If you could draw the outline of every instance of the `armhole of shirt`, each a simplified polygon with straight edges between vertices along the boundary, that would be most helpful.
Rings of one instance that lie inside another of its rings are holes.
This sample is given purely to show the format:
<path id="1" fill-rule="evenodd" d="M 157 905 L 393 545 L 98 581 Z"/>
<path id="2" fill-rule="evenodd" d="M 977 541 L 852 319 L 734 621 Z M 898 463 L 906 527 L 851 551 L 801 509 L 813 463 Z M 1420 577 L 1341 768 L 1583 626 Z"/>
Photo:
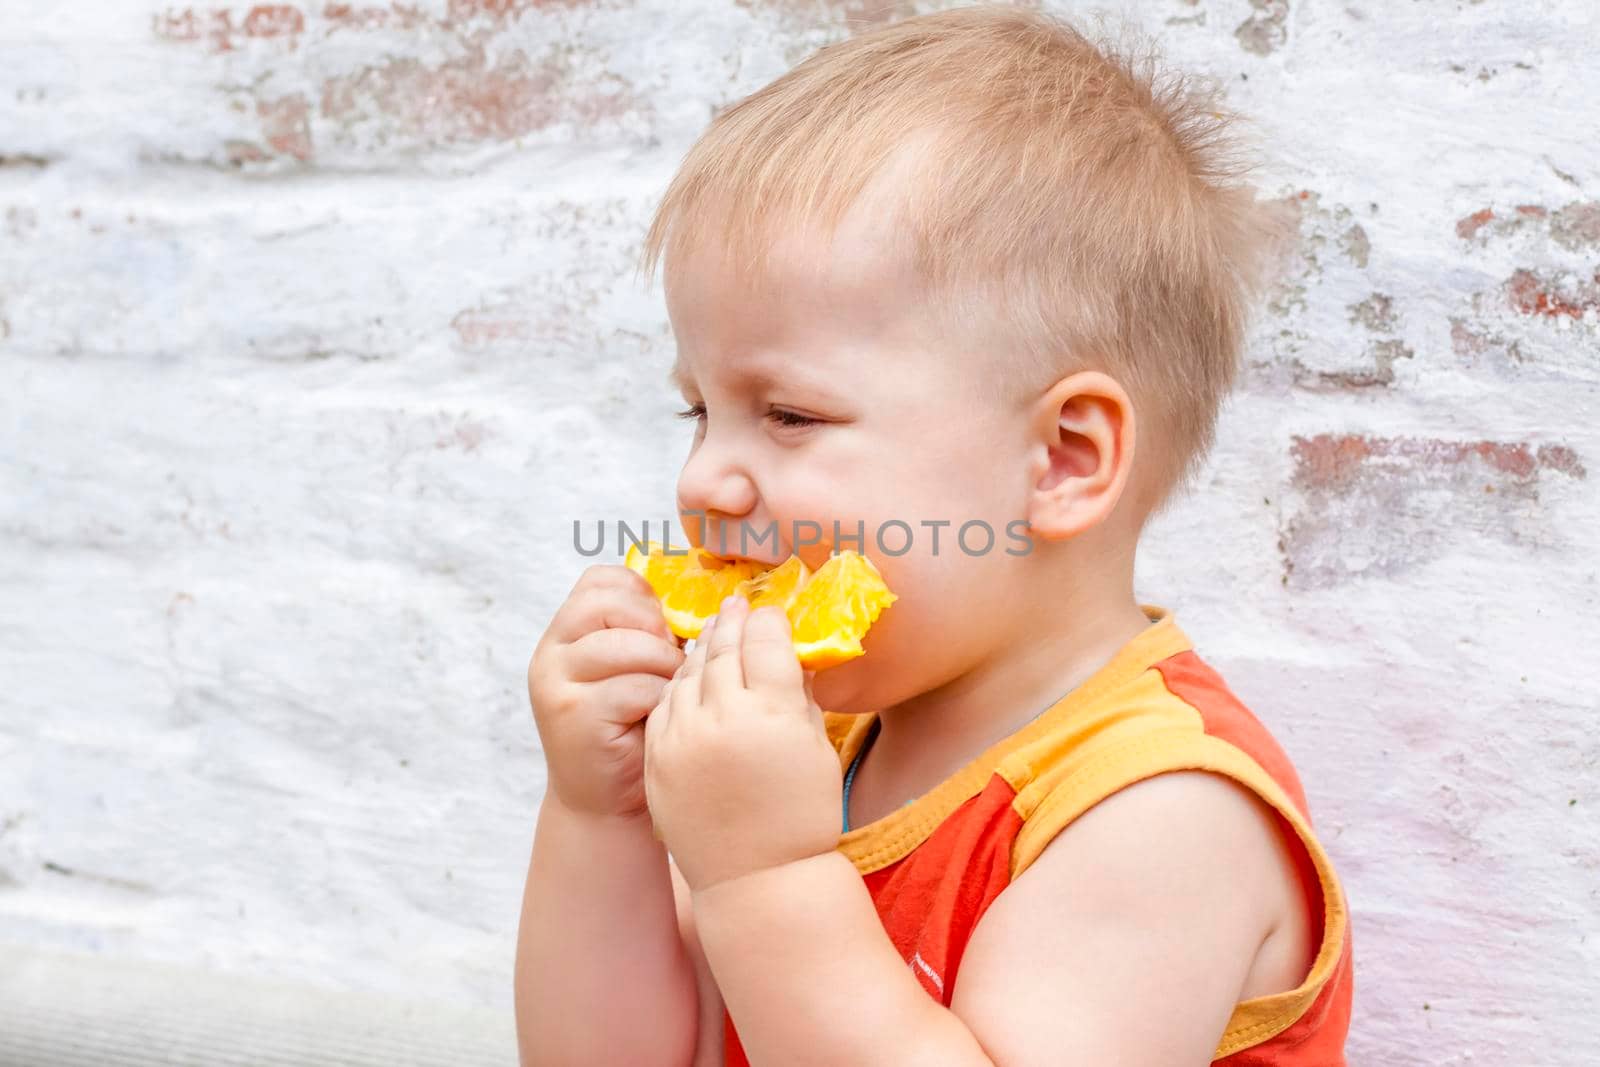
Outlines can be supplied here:
<path id="1" fill-rule="evenodd" d="M 859 716 L 842 713 L 823 711 L 823 719 L 826 735 L 835 750 L 842 753 L 846 741 Z"/>
<path id="2" fill-rule="evenodd" d="M 1336 969 L 1342 954 L 1348 920 L 1346 903 L 1331 862 L 1304 815 L 1273 778 L 1251 757 L 1230 743 L 1190 728 L 1169 728 L 1137 737 L 1107 750 L 1049 791 L 1031 813 L 1020 812 L 1026 819 L 1013 844 L 1010 870 L 1013 881 L 1035 860 L 1052 838 L 1090 807 L 1124 787 L 1160 773 L 1184 770 L 1203 770 L 1223 774 L 1250 789 L 1276 811 L 1295 834 L 1302 854 L 1297 861 L 1309 860 L 1320 887 L 1322 903 L 1321 937 L 1316 955 L 1304 981 L 1296 989 L 1237 1002 L 1213 1058 L 1218 1059 L 1266 1041 L 1295 1023 L 1311 1006 Z"/>

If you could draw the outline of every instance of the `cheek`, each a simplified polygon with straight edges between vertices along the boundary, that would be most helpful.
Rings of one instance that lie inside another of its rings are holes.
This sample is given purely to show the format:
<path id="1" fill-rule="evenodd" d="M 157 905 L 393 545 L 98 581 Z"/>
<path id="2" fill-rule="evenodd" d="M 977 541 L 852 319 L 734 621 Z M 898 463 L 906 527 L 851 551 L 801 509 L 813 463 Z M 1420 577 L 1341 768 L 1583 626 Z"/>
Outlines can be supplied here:
<path id="1" fill-rule="evenodd" d="M 871 495 L 855 497 L 866 517 L 865 551 L 893 585 L 899 573 L 919 585 L 947 586 L 960 584 L 964 572 L 982 568 L 986 557 L 1016 543 L 1007 539 L 1007 524 L 1026 516 L 1026 495 L 1004 476 L 999 464 L 983 473 L 947 469 L 932 471 L 920 466 L 905 469 L 901 478 L 889 480 Z"/>
<path id="2" fill-rule="evenodd" d="M 883 611 L 863 641 L 866 655 L 817 674 L 813 693 L 822 709 L 855 713 L 878 710 L 949 681 L 979 662 L 997 639 L 1002 619 L 992 617 L 1000 599 L 973 567 L 982 561 L 961 556 L 946 558 L 942 546 L 940 556 L 931 558 L 917 553 L 881 560 L 880 569 L 899 599 Z"/>

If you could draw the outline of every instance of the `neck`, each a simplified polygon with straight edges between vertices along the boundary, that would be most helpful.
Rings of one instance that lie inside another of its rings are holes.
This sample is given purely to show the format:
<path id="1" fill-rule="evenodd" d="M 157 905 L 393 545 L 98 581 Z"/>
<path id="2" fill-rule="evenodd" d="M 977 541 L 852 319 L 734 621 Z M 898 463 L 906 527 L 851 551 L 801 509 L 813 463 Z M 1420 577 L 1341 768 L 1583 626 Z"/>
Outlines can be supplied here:
<path id="1" fill-rule="evenodd" d="M 949 682 L 879 712 L 880 725 L 870 761 L 882 795 L 899 796 L 898 804 L 928 791 L 993 744 L 1009 736 L 1089 678 L 1150 623 L 1132 592 L 1132 558 L 1112 581 L 1102 569 L 1097 576 L 1102 580 L 1012 615 L 1015 625 L 1001 636 L 994 653 Z"/>

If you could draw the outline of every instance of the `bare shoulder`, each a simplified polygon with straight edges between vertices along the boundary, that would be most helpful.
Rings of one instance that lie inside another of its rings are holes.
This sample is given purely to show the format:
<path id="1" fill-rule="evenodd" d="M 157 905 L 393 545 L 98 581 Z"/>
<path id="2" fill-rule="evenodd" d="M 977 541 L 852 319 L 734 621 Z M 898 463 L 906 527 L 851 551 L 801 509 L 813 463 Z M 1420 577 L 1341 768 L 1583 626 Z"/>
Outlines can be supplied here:
<path id="1" fill-rule="evenodd" d="M 696 983 L 698 1010 L 697 1037 L 692 1067 L 721 1067 L 724 1061 L 724 1038 L 723 1027 L 724 1001 L 710 971 L 707 959 L 700 944 L 691 905 L 691 892 L 676 865 L 669 857 L 669 865 L 680 934 L 693 965 Z"/>
<path id="2" fill-rule="evenodd" d="M 1110 1060 L 1130 1064 L 1206 1064 L 1238 1001 L 1295 988 L 1309 970 L 1313 947 L 1297 870 L 1272 809 L 1250 789 L 1224 776 L 1202 771 L 1166 772 L 1133 784 L 1100 801 L 1056 835 L 1035 860 L 994 902 L 978 924 L 963 959 L 951 1005 L 1002 1065 L 1052 1063 L 1050 1049 L 1081 1047 L 1084 1062 Z"/>

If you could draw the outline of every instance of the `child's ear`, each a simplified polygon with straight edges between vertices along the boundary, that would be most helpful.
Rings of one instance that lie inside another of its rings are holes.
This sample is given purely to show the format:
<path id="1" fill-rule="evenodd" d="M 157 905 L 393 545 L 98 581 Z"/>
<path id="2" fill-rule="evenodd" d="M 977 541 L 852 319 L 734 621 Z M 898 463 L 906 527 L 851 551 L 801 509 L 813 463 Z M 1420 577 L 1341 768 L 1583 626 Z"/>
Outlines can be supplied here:
<path id="1" fill-rule="evenodd" d="M 1132 402 L 1120 384 L 1104 372 L 1083 370 L 1058 381 L 1039 397 L 1030 413 L 1030 454 L 1028 516 L 1030 533 L 1046 540 L 1068 539 L 1104 521 L 1114 509 L 1131 474 L 1135 437 L 1135 415 Z"/>

